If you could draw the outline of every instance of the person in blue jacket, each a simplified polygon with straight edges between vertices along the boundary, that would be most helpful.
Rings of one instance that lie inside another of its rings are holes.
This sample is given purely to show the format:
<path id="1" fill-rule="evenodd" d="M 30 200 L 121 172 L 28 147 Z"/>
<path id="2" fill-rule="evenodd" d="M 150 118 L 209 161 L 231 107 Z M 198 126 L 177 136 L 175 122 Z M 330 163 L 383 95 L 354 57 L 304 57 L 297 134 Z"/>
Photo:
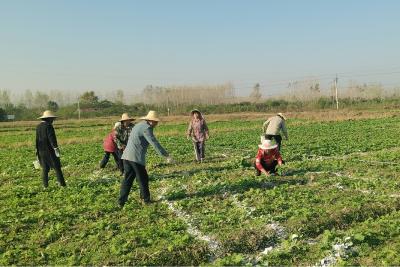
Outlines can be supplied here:
<path id="1" fill-rule="evenodd" d="M 167 151 L 159 144 L 153 133 L 153 130 L 157 125 L 160 120 L 155 111 L 149 111 L 146 116 L 140 118 L 142 121 L 134 126 L 129 137 L 127 145 L 122 156 L 124 168 L 124 178 L 121 183 L 119 202 L 120 207 L 124 206 L 126 202 L 133 183 L 134 178 L 136 177 L 138 181 L 140 189 L 140 196 L 146 204 L 150 203 L 149 179 L 146 167 L 146 155 L 148 146 L 151 144 L 157 152 L 157 153 L 166 158 L 168 163 L 173 162 Z"/>

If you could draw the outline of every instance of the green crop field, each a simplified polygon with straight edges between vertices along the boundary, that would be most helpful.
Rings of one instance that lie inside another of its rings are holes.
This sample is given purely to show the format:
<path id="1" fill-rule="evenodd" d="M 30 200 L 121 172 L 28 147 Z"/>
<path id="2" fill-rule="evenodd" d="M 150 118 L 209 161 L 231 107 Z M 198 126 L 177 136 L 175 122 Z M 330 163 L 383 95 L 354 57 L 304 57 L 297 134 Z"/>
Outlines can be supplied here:
<path id="1" fill-rule="evenodd" d="M 283 141 L 282 155 L 286 163 L 279 171 L 281 175 L 268 178 L 264 176 L 256 177 L 250 163 L 256 153 L 263 120 L 238 120 L 209 122 L 211 139 L 206 143 L 206 163 L 195 164 L 191 143 L 185 139 L 186 123 L 160 124 L 154 131 L 160 142 L 176 160 L 176 164 L 167 164 L 150 148 L 148 158 L 148 167 L 153 205 L 143 205 L 140 200 L 136 181 L 124 210 L 117 209 L 120 177 L 112 159 L 104 170 L 100 170 L 98 166 L 103 155 L 102 140 L 110 129 L 113 121 L 55 121 L 55 127 L 62 154 L 61 159 L 68 187 L 62 188 L 57 185 L 54 172 L 50 172 L 50 187 L 45 191 L 41 185 L 40 171 L 33 168 L 35 124 L 0 124 L 0 265 L 247 265 L 400 265 L 400 116 L 385 118 L 323 122 L 303 119 L 289 119 L 288 125 L 290 141 Z"/>

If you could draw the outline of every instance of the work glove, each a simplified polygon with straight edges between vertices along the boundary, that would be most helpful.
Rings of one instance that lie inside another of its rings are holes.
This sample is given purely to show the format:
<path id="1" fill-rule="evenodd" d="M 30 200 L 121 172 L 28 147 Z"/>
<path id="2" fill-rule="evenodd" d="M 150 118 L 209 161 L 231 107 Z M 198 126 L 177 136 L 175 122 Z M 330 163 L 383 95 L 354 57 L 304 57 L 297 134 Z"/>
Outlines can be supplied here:
<path id="1" fill-rule="evenodd" d="M 34 160 L 36 161 L 33 161 L 34 168 L 36 169 L 40 169 L 40 163 L 38 159 Z"/>
<path id="2" fill-rule="evenodd" d="M 60 157 L 60 152 L 59 148 L 54 148 L 55 153 L 56 157 L 60 158 L 58 157 Z"/>
<path id="3" fill-rule="evenodd" d="M 170 156 L 169 155 L 166 159 L 166 162 L 170 164 L 175 163 L 174 159 Z"/>

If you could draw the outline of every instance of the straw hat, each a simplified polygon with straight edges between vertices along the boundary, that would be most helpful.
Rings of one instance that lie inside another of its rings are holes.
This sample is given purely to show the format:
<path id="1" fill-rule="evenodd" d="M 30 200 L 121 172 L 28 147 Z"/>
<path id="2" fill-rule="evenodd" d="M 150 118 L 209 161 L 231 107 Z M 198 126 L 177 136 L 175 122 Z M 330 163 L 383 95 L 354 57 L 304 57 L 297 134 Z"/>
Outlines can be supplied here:
<path id="1" fill-rule="evenodd" d="M 161 120 L 158 117 L 158 115 L 156 111 L 151 111 L 153 110 L 149 111 L 147 115 L 144 117 L 142 117 L 139 119 L 152 121 L 157 121 L 157 122 Z"/>
<path id="2" fill-rule="evenodd" d="M 201 113 L 198 109 L 194 109 L 191 111 L 191 115 L 194 115 L 192 114 L 197 113 L 201 115 Z"/>
<path id="3" fill-rule="evenodd" d="M 277 147 L 277 145 L 272 144 L 271 140 L 265 140 L 261 143 L 263 144 L 258 145 L 258 147 L 264 150 L 269 149 L 273 149 Z"/>
<path id="4" fill-rule="evenodd" d="M 136 119 L 129 117 L 128 113 L 123 113 L 120 120 L 119 121 L 119 122 L 128 121 L 132 121 Z"/>
<path id="5" fill-rule="evenodd" d="M 56 116 L 51 112 L 53 111 L 48 110 L 44 111 L 42 116 L 37 119 L 52 118 L 57 118 L 57 116 Z"/>
<path id="6" fill-rule="evenodd" d="M 278 113 L 276 114 L 282 118 L 282 119 L 286 120 L 287 119 L 285 115 L 282 113 Z"/>

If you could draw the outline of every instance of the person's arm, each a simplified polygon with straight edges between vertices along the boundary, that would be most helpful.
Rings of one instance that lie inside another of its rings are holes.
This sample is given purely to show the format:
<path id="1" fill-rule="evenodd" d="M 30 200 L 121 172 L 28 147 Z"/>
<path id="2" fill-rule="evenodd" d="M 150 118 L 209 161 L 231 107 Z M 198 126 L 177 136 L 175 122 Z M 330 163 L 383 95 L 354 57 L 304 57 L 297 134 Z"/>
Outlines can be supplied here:
<path id="1" fill-rule="evenodd" d="M 160 145 L 158 141 L 155 137 L 153 133 L 153 128 L 149 128 L 145 130 L 143 135 L 148 142 L 153 146 L 157 153 L 165 157 L 169 157 L 169 155 L 167 151 Z"/>
<path id="2" fill-rule="evenodd" d="M 115 135 L 114 140 L 119 150 L 124 149 L 124 143 L 123 145 L 121 138 L 120 140 L 120 136 L 122 131 L 121 125 L 119 125 L 115 130 Z"/>
<path id="3" fill-rule="evenodd" d="M 286 125 L 285 121 L 282 121 L 281 128 L 284 135 L 286 139 L 287 141 L 288 139 L 288 134 Z"/>
<path id="4" fill-rule="evenodd" d="M 267 133 L 266 132 L 268 125 L 269 124 L 271 119 L 269 118 L 268 120 L 263 123 L 263 133 Z"/>
<path id="5" fill-rule="evenodd" d="M 204 125 L 203 125 L 206 138 L 207 139 L 209 139 L 209 130 L 206 122 L 204 119 Z"/>
<path id="6" fill-rule="evenodd" d="M 193 129 L 192 124 L 192 122 L 190 121 L 188 126 L 187 133 L 188 134 L 186 134 L 188 139 L 190 139 L 190 138 L 192 134 Z"/>
<path id="7" fill-rule="evenodd" d="M 57 141 L 54 129 L 52 125 L 49 125 L 47 129 L 47 137 L 48 139 L 50 144 L 54 150 L 55 153 L 57 157 L 60 157 L 60 151 L 58 147 Z"/>
<path id="8" fill-rule="evenodd" d="M 36 130 L 36 143 L 35 141 L 36 145 L 36 156 L 39 161 L 39 150 L 38 145 L 39 147 L 39 141 L 38 130 Z"/>
<path id="9" fill-rule="evenodd" d="M 57 140 L 56 138 L 55 131 L 52 125 L 49 125 L 47 129 L 47 135 L 49 142 L 53 149 L 56 148 L 58 148 Z"/>
<path id="10" fill-rule="evenodd" d="M 269 174 L 264 168 L 261 163 L 262 158 L 263 154 L 262 150 L 259 150 L 256 157 L 256 168 L 260 171 L 266 175 L 270 175 Z"/>
<path id="11" fill-rule="evenodd" d="M 279 151 L 276 149 L 275 153 L 275 157 L 277 160 L 279 165 L 282 165 L 283 163 L 282 157 Z"/>

